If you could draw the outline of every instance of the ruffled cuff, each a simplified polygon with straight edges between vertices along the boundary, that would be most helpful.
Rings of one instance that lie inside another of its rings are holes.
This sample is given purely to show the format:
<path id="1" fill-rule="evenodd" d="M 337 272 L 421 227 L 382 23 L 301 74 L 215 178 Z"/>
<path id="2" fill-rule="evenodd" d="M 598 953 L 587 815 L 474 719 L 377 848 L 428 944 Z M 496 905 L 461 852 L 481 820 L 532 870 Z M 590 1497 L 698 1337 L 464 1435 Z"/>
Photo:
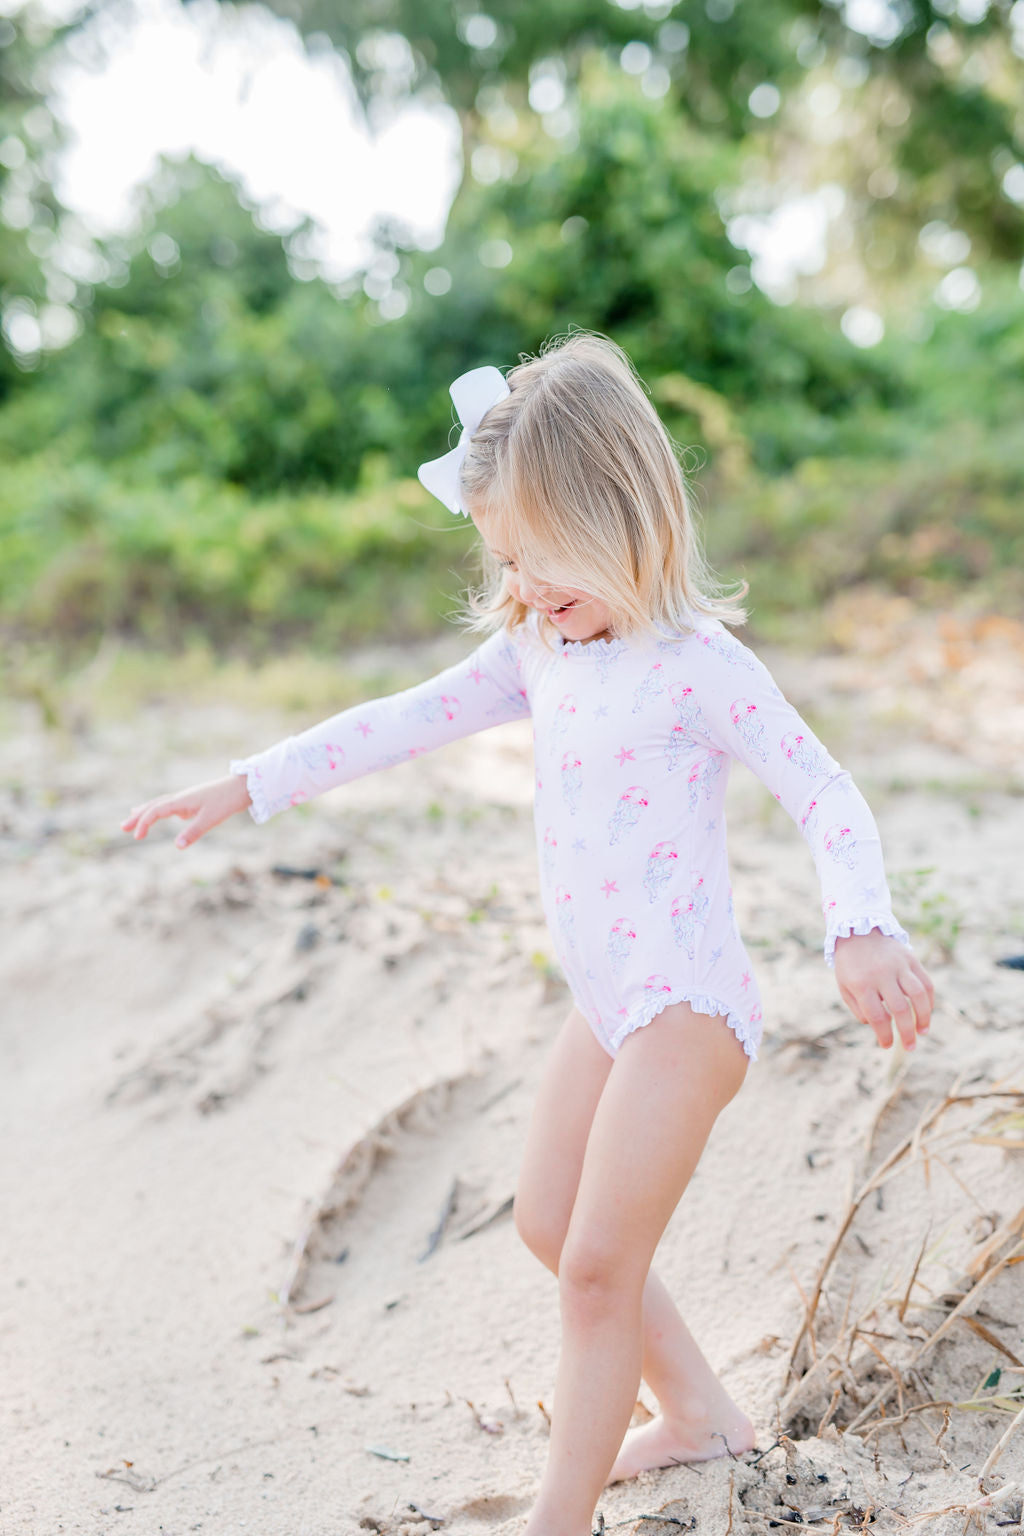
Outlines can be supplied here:
<path id="1" fill-rule="evenodd" d="M 824 959 L 829 968 L 834 968 L 835 945 L 838 938 L 856 935 L 864 935 L 876 928 L 885 935 L 894 937 L 910 948 L 910 937 L 891 914 L 877 915 L 868 914 L 850 919 L 838 920 L 829 924 L 824 943 Z"/>
<path id="2" fill-rule="evenodd" d="M 250 798 L 249 814 L 257 824 L 264 824 L 273 813 L 267 799 L 264 786 L 258 769 L 250 759 L 244 760 L 232 760 L 229 765 L 230 773 L 246 776 L 248 791 Z"/>

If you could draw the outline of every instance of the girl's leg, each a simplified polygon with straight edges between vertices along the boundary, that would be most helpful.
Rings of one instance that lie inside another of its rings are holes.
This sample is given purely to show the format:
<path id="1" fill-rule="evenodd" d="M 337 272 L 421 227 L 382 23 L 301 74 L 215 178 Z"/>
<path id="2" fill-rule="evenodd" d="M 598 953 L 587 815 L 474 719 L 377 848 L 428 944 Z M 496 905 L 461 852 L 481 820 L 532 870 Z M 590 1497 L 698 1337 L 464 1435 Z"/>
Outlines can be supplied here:
<path id="1" fill-rule="evenodd" d="M 515 1217 L 520 1236 L 555 1275 L 575 1199 L 593 1117 L 613 1063 L 575 1007 L 556 1039 L 544 1071 L 530 1125 L 515 1199 Z M 743 1451 L 754 1445 L 754 1427 L 726 1392 L 686 1326 L 661 1279 L 651 1269 L 645 1283 L 643 1299 L 643 1375 L 663 1410 L 649 1423 L 630 1430 L 609 1476 L 610 1481 L 631 1477 L 645 1469 Z"/>
<path id="2" fill-rule="evenodd" d="M 609 1072 L 592 1121 L 569 1225 L 558 1264 L 562 1311 L 562 1347 L 556 1383 L 550 1452 L 537 1503 L 527 1525 L 527 1536 L 588 1536 L 596 1504 L 628 1425 L 639 1384 L 643 1354 L 643 1296 L 652 1255 L 699 1159 L 717 1114 L 740 1088 L 748 1059 L 725 1020 L 695 1014 L 685 1003 L 666 1009 L 649 1024 L 628 1037 Z"/>

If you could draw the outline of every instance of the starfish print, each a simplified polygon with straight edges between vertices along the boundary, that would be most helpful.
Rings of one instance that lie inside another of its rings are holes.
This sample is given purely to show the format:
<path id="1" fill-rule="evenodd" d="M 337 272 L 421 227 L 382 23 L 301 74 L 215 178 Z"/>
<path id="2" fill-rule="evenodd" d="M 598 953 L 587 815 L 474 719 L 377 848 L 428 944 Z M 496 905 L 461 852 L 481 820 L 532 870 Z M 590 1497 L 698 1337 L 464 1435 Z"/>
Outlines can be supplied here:
<path id="1" fill-rule="evenodd" d="M 468 670 L 468 676 L 478 685 L 483 679 L 484 675 L 478 667 L 474 666 Z"/>
<path id="2" fill-rule="evenodd" d="M 742 975 L 741 980 L 741 985 L 744 990 L 747 990 L 750 984 L 751 978 L 749 971 L 745 971 Z"/>
<path id="3" fill-rule="evenodd" d="M 373 729 L 369 723 L 364 721 L 356 721 L 356 728 L 361 732 L 364 739 L 370 734 L 372 733 Z"/>
<path id="4" fill-rule="evenodd" d="M 717 821 L 713 819 L 706 824 L 706 831 L 710 832 L 714 831 L 717 825 Z"/>
<path id="5" fill-rule="evenodd" d="M 585 840 L 579 838 L 573 841 L 573 850 L 578 853 L 586 852 Z"/>
<path id="6" fill-rule="evenodd" d="M 622 747 L 616 755 L 618 758 L 620 767 L 624 765 L 626 761 L 635 761 L 634 753 L 635 749 L 627 749 Z"/>
<path id="7" fill-rule="evenodd" d="M 594 718 L 597 719 L 607 716 L 608 712 L 608 705 L 601 705 L 594 710 Z"/>
<path id="8" fill-rule="evenodd" d="M 618 890 L 617 883 L 606 879 L 602 886 L 602 889 L 606 897 L 610 897 L 611 894 L 619 894 Z"/>
<path id="9" fill-rule="evenodd" d="M 720 959 L 722 954 L 722 950 L 720 947 L 715 949 L 711 953 L 711 959 L 713 963 Z"/>

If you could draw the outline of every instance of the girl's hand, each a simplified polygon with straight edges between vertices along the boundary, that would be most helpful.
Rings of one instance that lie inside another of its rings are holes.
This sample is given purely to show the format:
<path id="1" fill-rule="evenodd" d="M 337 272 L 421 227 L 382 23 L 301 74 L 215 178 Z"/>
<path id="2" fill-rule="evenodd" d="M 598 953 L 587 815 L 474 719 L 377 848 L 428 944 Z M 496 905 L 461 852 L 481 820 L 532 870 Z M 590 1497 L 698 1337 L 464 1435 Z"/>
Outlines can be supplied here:
<path id="1" fill-rule="evenodd" d="M 837 939 L 834 958 L 836 978 L 843 1001 L 856 1017 L 873 1029 L 882 1048 L 892 1047 L 894 1022 L 905 1049 L 913 1050 L 917 1035 L 928 1031 L 934 1000 L 934 988 L 929 976 L 912 952 L 897 939 L 874 929 L 864 935 L 852 935 Z"/>
<path id="2" fill-rule="evenodd" d="M 144 838 L 153 822 L 167 817 L 177 816 L 190 821 L 190 825 L 181 831 L 175 841 L 178 847 L 185 848 L 212 828 L 252 804 L 244 775 L 230 774 L 223 778 L 194 786 L 179 793 L 156 798 L 135 808 L 121 824 L 122 830 L 133 833 L 136 840 Z"/>

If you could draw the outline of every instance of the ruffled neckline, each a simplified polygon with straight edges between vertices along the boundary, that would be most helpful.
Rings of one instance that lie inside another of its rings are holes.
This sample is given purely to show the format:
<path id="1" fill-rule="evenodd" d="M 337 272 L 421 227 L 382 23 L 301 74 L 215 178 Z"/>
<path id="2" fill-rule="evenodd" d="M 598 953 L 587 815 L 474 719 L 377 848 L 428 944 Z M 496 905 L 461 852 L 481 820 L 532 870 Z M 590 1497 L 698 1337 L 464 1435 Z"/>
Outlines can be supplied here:
<path id="1" fill-rule="evenodd" d="M 597 638 L 588 641 L 568 640 L 558 634 L 557 639 L 559 651 L 563 654 L 585 655 L 592 651 L 606 653 L 618 648 L 625 648 L 626 642 L 621 637 Z"/>

